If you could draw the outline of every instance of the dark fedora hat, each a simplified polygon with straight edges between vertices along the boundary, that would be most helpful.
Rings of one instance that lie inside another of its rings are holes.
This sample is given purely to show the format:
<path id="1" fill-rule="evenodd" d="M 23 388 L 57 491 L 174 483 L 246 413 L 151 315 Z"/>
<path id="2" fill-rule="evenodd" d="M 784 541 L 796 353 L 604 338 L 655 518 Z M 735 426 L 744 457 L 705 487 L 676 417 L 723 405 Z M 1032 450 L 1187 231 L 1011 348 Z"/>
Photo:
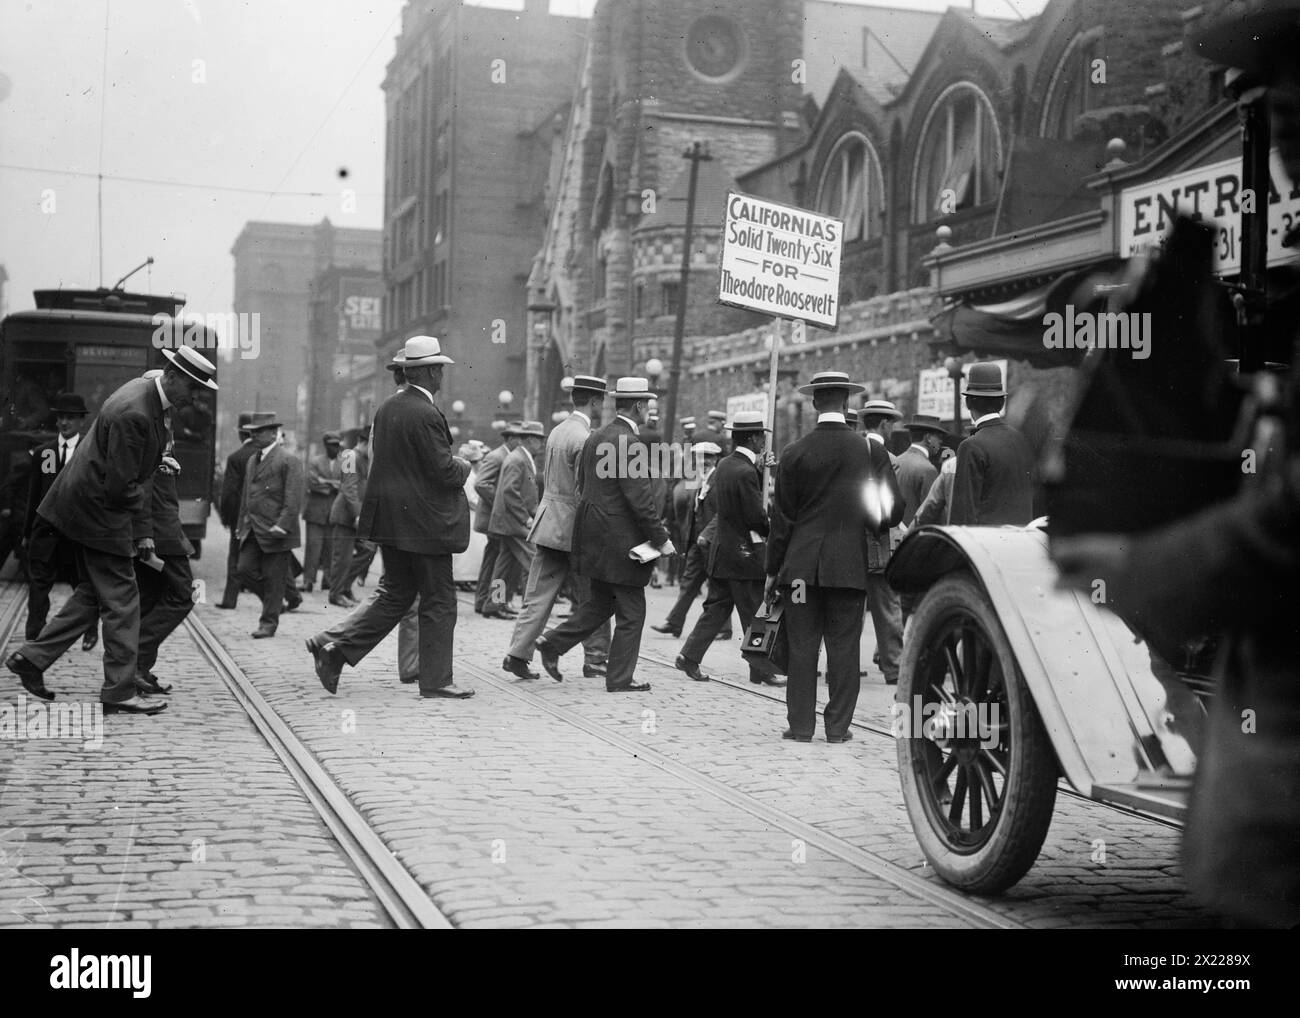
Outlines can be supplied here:
<path id="1" fill-rule="evenodd" d="M 255 416 L 254 412 L 248 411 L 238 413 L 238 431 L 246 431 L 249 424 Z"/>
<path id="2" fill-rule="evenodd" d="M 1236 0 L 1230 3 L 1217 18 L 1210 19 L 1203 27 L 1192 33 L 1191 40 L 1199 55 L 1214 62 L 1244 71 L 1266 82 L 1272 81 L 1285 66 L 1295 66 L 1297 48 L 1300 44 L 1300 0 Z"/>
<path id="3" fill-rule="evenodd" d="M 255 412 L 251 414 L 251 420 L 245 428 L 249 433 L 271 427 L 281 427 L 283 423 L 278 420 L 278 415 L 274 412 L 268 411 L 266 412 Z"/>
<path id="4" fill-rule="evenodd" d="M 342 438 L 341 434 L 337 431 L 330 430 L 324 433 L 321 441 L 325 444 L 341 444 Z"/>
<path id="5" fill-rule="evenodd" d="M 76 393 L 59 393 L 52 399 L 51 410 L 56 415 L 88 415 L 88 410 L 83 397 Z"/>
<path id="6" fill-rule="evenodd" d="M 1007 393 L 1000 366 L 993 363 L 975 363 L 970 365 L 967 375 L 963 382 L 962 395 L 997 397 L 1005 397 Z"/>
<path id="7" fill-rule="evenodd" d="M 944 435 L 948 434 L 948 429 L 944 427 L 939 418 L 935 416 L 917 414 L 903 426 L 910 431 L 932 431 Z"/>

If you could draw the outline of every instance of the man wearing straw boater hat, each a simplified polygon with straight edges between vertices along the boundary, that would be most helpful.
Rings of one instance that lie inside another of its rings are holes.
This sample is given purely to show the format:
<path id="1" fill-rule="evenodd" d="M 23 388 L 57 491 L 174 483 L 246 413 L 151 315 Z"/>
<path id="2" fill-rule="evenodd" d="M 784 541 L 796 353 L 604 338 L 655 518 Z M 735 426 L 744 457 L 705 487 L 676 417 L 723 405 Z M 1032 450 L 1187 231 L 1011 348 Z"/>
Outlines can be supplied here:
<path id="1" fill-rule="evenodd" d="M 1183 867 L 1190 890 L 1202 903 L 1238 924 L 1295 929 L 1300 923 L 1300 807 L 1300 618 L 1295 609 L 1297 565 L 1300 561 L 1300 432 L 1295 415 L 1300 403 L 1300 335 L 1293 305 L 1281 300 L 1266 311 L 1268 329 L 1293 340 L 1290 372 L 1275 378 L 1289 404 L 1275 448 L 1285 451 L 1277 469 L 1234 497 L 1177 522 L 1134 536 L 1095 534 L 1053 540 L 1052 553 L 1065 583 L 1090 594 L 1097 579 L 1105 579 L 1108 599 L 1123 607 L 1126 617 L 1157 628 L 1168 642 L 1201 639 L 1209 632 L 1220 634 L 1215 689 L 1198 758 L 1183 847 Z M 1244 74 L 1235 85 L 1247 102 L 1262 88 L 1271 118 L 1271 137 L 1292 185 L 1300 184 L 1300 0 L 1256 0 L 1231 5 L 1191 37 L 1201 55 Z M 1287 284 L 1289 270 L 1274 268 L 1268 285 Z M 1298 230 L 1293 223 L 1282 243 L 1295 245 Z M 1282 192 L 1286 182 L 1275 177 L 1272 184 Z"/>
<path id="2" fill-rule="evenodd" d="M 762 602 L 763 592 L 765 541 L 769 528 L 760 481 L 768 432 L 763 412 L 739 411 L 729 426 L 735 451 L 720 461 L 707 482 L 715 509 L 712 540 L 708 542 L 705 567 L 710 582 L 702 613 L 676 661 L 676 667 L 698 682 L 709 678 L 699 666 L 707 649 L 724 628 L 728 628 L 733 609 L 739 613 L 743 629 L 747 629 Z M 750 680 L 756 684 L 784 686 L 785 682 L 751 665 Z"/>
<path id="3" fill-rule="evenodd" d="M 607 664 L 606 689 L 611 692 L 638 692 L 650 689 L 648 683 L 636 683 L 634 676 L 645 617 L 645 587 L 649 582 L 654 560 L 636 552 L 671 554 L 674 550 L 657 508 L 646 462 L 654 458 L 639 434 L 654 395 L 645 377 L 620 377 L 613 394 L 618 412 L 610 424 L 587 437 L 578 468 L 579 501 L 573 536 L 577 571 L 591 582 L 591 597 L 568 619 L 536 642 L 543 668 L 557 681 L 562 681 L 558 658 L 614 617 L 615 627 Z"/>
<path id="4" fill-rule="evenodd" d="M 419 688 L 421 698 L 467 698 L 475 691 L 459 687 L 453 682 L 452 661 L 457 608 L 451 556 L 468 548 L 470 519 L 464 486 L 471 464 L 452 453 L 450 427 L 433 399 L 441 387 L 444 366 L 455 362 L 442 352 L 438 338 L 423 335 L 409 338 L 404 345 L 406 387 L 381 404 L 372 423 L 372 463 L 357 528 L 359 538 L 377 543 L 383 552 L 384 577 L 376 596 L 354 611 L 342 624 L 307 640 L 319 680 L 328 692 L 335 693 L 344 662 L 354 667 L 396 627 L 418 596 L 419 604 Z"/>
<path id="5" fill-rule="evenodd" d="M 816 682 L 819 653 L 824 641 L 827 653 L 827 681 L 830 697 L 824 713 L 827 742 L 847 742 L 860 686 L 860 643 L 868 578 L 868 536 L 887 530 L 901 519 L 902 503 L 896 492 L 893 470 L 883 446 L 864 441 L 846 421 L 847 399 L 866 388 L 839 371 L 822 371 L 799 390 L 811 397 L 818 417 L 815 429 L 785 449 L 777 469 L 771 533 L 766 559 L 767 593 L 780 590 L 789 645 L 787 708 L 789 727 L 782 737 L 801 742 L 810 741 L 816 727 Z"/>
<path id="6" fill-rule="evenodd" d="M 27 641 L 6 663 L 32 695 L 52 700 L 42 675 L 99 617 L 102 623 L 104 683 L 100 695 L 106 713 L 156 714 L 167 706 L 139 696 L 136 685 L 140 603 L 133 558 L 153 556 L 153 538 L 132 539 L 136 524 L 148 511 L 144 484 L 161 464 L 170 431 L 169 411 L 189 407 L 202 389 L 216 390 L 214 365 L 191 347 L 162 350 L 168 363 L 160 377 L 131 379 L 105 400 L 94 422 L 38 507 L 37 514 L 76 546 L 80 581 L 68 601 L 36 639 Z"/>
<path id="7" fill-rule="evenodd" d="M 570 396 L 575 410 L 554 428 L 547 440 L 542 466 L 543 490 L 527 539 L 536 549 L 528 575 L 523 605 L 502 668 L 526 681 L 540 677 L 529 667 L 535 648 L 561 590 L 571 581 L 576 591 L 575 612 L 591 597 L 589 580 L 576 572 L 572 541 L 578 505 L 577 470 L 582 451 L 593 427 L 600 422 L 607 386 L 605 378 L 575 374 Z M 584 677 L 602 677 L 605 673 L 611 637 L 608 619 L 584 640 Z"/>
<path id="8" fill-rule="evenodd" d="M 973 432 L 959 447 L 950 518 L 951 524 L 984 526 L 1025 525 L 1033 520 L 1033 490 L 1034 456 L 1024 436 L 1004 419 L 1003 412 L 1007 391 L 999 364 L 975 363 L 970 366 L 962 391 L 972 416 Z"/>

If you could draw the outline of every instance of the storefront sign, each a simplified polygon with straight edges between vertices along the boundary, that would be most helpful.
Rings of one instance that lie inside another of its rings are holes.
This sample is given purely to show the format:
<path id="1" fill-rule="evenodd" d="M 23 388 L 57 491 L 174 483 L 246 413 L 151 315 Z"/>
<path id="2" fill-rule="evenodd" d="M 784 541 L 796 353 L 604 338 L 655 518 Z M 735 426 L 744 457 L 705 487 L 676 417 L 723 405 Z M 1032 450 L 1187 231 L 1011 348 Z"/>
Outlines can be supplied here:
<path id="1" fill-rule="evenodd" d="M 951 421 L 954 400 L 952 379 L 945 368 L 924 369 L 919 373 L 918 390 L 917 414 L 932 416 L 945 421 Z M 1008 367 L 1007 360 L 980 362 L 998 364 L 1005 385 Z M 960 408 L 962 420 L 971 421 L 970 412 L 962 399 Z M 969 373 L 970 364 L 963 364 L 963 378 Z"/>
<path id="2" fill-rule="evenodd" d="M 1215 229 L 1214 271 L 1223 276 L 1240 272 L 1242 236 L 1241 223 L 1242 190 L 1240 157 L 1200 167 L 1120 192 L 1120 255 L 1127 257 L 1164 241 L 1178 211 Z M 1300 260 L 1300 248 L 1283 248 L 1281 239 L 1300 223 L 1300 186 L 1293 187 L 1283 168 L 1276 148 L 1270 155 L 1271 193 L 1258 199 L 1260 207 L 1268 201 L 1268 264 L 1272 266 Z"/>
<path id="3" fill-rule="evenodd" d="M 380 337 L 383 327 L 382 317 L 383 283 L 379 278 L 344 277 L 340 279 L 339 320 L 339 340 L 341 344 L 352 343 L 373 343 Z"/>

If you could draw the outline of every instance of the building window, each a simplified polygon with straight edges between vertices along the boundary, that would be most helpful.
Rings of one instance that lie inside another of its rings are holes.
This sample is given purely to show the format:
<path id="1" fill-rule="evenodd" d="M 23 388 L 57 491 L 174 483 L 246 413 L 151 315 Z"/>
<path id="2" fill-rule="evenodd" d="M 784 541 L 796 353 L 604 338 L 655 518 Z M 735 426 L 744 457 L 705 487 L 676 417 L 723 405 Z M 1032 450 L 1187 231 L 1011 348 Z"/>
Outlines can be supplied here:
<path id="1" fill-rule="evenodd" d="M 661 282 L 661 314 L 675 316 L 678 312 L 680 289 L 679 280 Z"/>
<path id="2" fill-rule="evenodd" d="M 645 318 L 645 287 L 644 282 L 638 281 L 635 286 L 634 295 L 634 317 L 639 320 Z"/>
<path id="3" fill-rule="evenodd" d="M 594 300 L 600 301 L 606 298 L 608 263 L 603 251 L 599 251 L 595 259 L 593 284 L 594 288 Z"/>
<path id="4" fill-rule="evenodd" d="M 1040 134 L 1044 137 L 1069 140 L 1077 136 L 1080 126 L 1078 118 L 1098 105 L 1097 96 L 1104 86 L 1092 82 L 1094 61 L 1102 58 L 1104 39 L 1103 28 L 1097 27 L 1076 36 L 1067 48 L 1048 88 L 1048 97 L 1040 126 Z"/>
<path id="5" fill-rule="evenodd" d="M 914 195 L 914 220 L 921 223 L 994 200 L 997 194 L 1001 147 L 992 107 L 986 97 L 972 85 L 962 83 L 953 86 L 942 95 L 927 117 L 917 164 L 917 183 Z"/>
<path id="6" fill-rule="evenodd" d="M 883 188 L 879 162 L 873 149 L 862 135 L 853 133 L 840 140 L 824 166 L 816 206 L 817 210 L 844 220 L 844 239 L 845 243 L 871 239 L 882 234 Z"/>

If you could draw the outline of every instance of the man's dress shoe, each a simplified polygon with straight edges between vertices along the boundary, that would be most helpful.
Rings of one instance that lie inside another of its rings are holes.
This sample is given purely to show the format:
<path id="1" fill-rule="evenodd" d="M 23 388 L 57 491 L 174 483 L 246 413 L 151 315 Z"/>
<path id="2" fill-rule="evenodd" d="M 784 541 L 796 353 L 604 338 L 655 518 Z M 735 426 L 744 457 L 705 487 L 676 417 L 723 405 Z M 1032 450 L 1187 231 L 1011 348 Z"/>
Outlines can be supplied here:
<path id="1" fill-rule="evenodd" d="M 606 677 L 607 673 L 607 669 L 605 665 L 584 664 L 583 669 L 583 676 L 587 678 Z"/>
<path id="2" fill-rule="evenodd" d="M 651 687 L 649 683 L 639 683 L 633 682 L 625 685 L 614 687 L 607 687 L 607 692 L 615 693 L 622 692 L 636 692 L 649 691 Z"/>
<path id="3" fill-rule="evenodd" d="M 811 742 L 811 735 L 801 735 L 797 734 L 792 730 L 788 729 L 783 732 L 782 738 L 785 739 L 805 743 Z"/>
<path id="4" fill-rule="evenodd" d="M 496 620 L 513 621 L 515 616 L 502 609 L 492 609 L 482 613 L 484 618 Z"/>
<path id="5" fill-rule="evenodd" d="M 103 710 L 105 714 L 120 713 L 151 715 L 159 713 L 168 707 L 168 703 L 164 701 L 149 701 L 138 695 L 126 701 L 115 703 L 103 702 Z"/>
<path id="6" fill-rule="evenodd" d="M 838 736 L 827 735 L 826 739 L 827 743 L 834 744 L 851 741 L 854 738 L 853 731 L 846 730 L 842 735 Z"/>
<path id="7" fill-rule="evenodd" d="M 284 611 L 291 612 L 296 610 L 303 604 L 303 598 L 301 594 L 291 588 L 285 592 L 285 598 Z"/>
<path id="8" fill-rule="evenodd" d="M 786 680 L 773 675 L 761 675 L 755 676 L 751 675 L 750 681 L 754 684 L 761 684 L 779 688 L 785 687 L 787 684 Z"/>
<path id="9" fill-rule="evenodd" d="M 476 690 L 470 689 L 465 689 L 452 684 L 430 691 L 421 691 L 420 696 L 423 698 L 450 698 L 463 699 L 471 697 L 475 695 Z"/>
<path id="10" fill-rule="evenodd" d="M 413 676 L 399 676 L 400 682 L 404 684 L 413 684 L 418 682 L 418 675 Z"/>
<path id="11" fill-rule="evenodd" d="M 675 667 L 686 674 L 695 681 L 702 682 L 710 681 L 710 676 L 701 672 L 698 664 L 690 661 L 681 655 L 678 655 L 675 662 Z"/>
<path id="12" fill-rule="evenodd" d="M 543 668 L 556 682 L 563 682 L 563 677 L 559 669 L 559 656 L 540 638 L 535 644 Z"/>
<path id="13" fill-rule="evenodd" d="M 82 640 L 81 649 L 87 652 L 93 650 L 99 641 L 98 626 L 97 624 L 86 631 Z"/>
<path id="14" fill-rule="evenodd" d="M 277 631 L 276 627 L 262 624 L 251 634 L 253 639 L 261 639 L 274 637 Z"/>
<path id="15" fill-rule="evenodd" d="M 237 605 L 233 603 L 228 603 L 224 602 L 218 602 L 214 605 L 217 609 L 230 610 L 236 609 Z"/>
<path id="16" fill-rule="evenodd" d="M 665 623 L 660 625 L 655 625 L 650 628 L 654 631 L 677 638 L 681 638 L 681 630 L 672 628 L 669 624 Z"/>
<path id="17" fill-rule="evenodd" d="M 19 653 L 15 652 L 6 660 L 6 667 L 18 676 L 24 689 L 28 692 L 42 699 L 51 700 L 55 699 L 55 694 L 44 687 L 43 672 Z"/>
<path id="18" fill-rule="evenodd" d="M 524 659 L 508 655 L 504 658 L 502 666 L 505 671 L 523 680 L 536 680 L 540 678 L 540 674 L 532 670 Z"/>
<path id="19" fill-rule="evenodd" d="M 345 660 L 341 652 L 333 642 L 323 643 L 320 637 L 311 637 L 306 642 L 306 647 L 313 657 L 317 676 L 325 690 L 332 694 L 336 693 L 339 679 Z"/>
<path id="20" fill-rule="evenodd" d="M 136 690 L 143 695 L 165 695 L 170 693 L 172 686 L 162 686 L 152 674 L 138 674 L 135 679 Z"/>

